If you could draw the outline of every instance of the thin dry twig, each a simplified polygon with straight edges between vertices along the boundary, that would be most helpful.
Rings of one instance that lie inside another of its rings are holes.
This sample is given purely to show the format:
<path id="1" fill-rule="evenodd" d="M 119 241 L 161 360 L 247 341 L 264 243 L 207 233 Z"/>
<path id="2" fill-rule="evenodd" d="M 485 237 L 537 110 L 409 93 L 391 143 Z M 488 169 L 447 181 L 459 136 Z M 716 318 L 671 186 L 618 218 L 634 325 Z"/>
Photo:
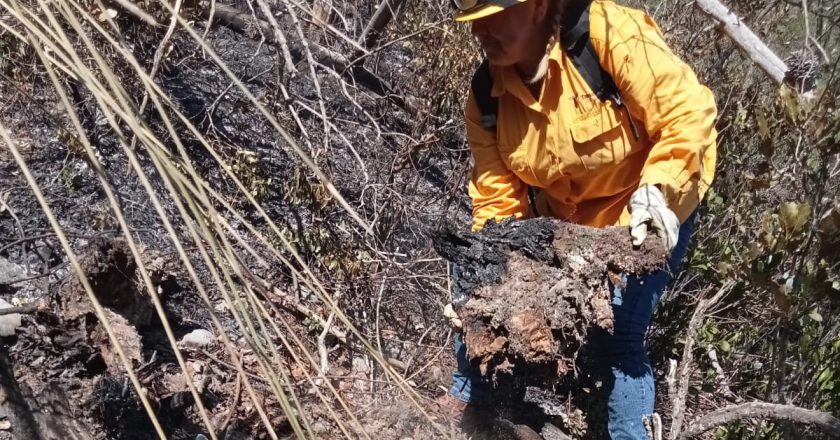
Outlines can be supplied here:
<path id="1" fill-rule="evenodd" d="M 126 12 L 141 20 L 143 22 L 151 26 L 159 27 L 160 25 L 153 17 L 138 6 L 128 0 L 112 0 Z"/>
<path id="2" fill-rule="evenodd" d="M 320 384 L 323 383 L 324 377 L 329 371 L 329 366 L 328 351 L 326 347 L 326 338 L 329 332 L 336 314 L 333 311 L 329 316 L 322 331 L 317 339 L 317 343 L 320 360 L 319 376 L 316 380 L 316 384 Z"/>
<path id="3" fill-rule="evenodd" d="M 405 0 L 382 0 L 376 11 L 364 29 L 357 42 L 366 49 L 372 48 L 378 41 L 384 29 L 391 21 L 395 15 L 395 11 L 400 9 Z"/>
<path id="4" fill-rule="evenodd" d="M 220 425 L 218 429 L 218 435 L 223 439 L 227 434 L 227 429 L 234 415 L 235 415 L 238 404 L 241 391 L 243 376 L 241 373 L 237 373 L 235 387 L 232 400 L 229 408 L 228 413 L 223 421 Z"/>
<path id="5" fill-rule="evenodd" d="M 383 276 L 379 291 L 377 297 L 375 309 L 375 321 L 376 341 L 378 349 L 380 353 L 384 353 L 380 329 L 380 307 L 387 277 Z"/>
<path id="6" fill-rule="evenodd" d="M 273 32 L 275 42 L 279 44 L 284 61 L 283 66 L 285 72 L 292 75 L 296 74 L 297 72 L 289 47 L 286 37 L 265 0 L 256 0 L 263 14 L 268 20 Z M 209 19 L 213 19 L 211 15 Z"/>
<path id="7" fill-rule="evenodd" d="M 689 323 L 682 359 L 678 374 L 678 386 L 675 398 L 672 402 L 672 412 L 671 439 L 676 440 L 681 430 L 685 414 L 685 401 L 687 397 L 690 380 L 690 375 L 692 368 L 693 351 L 697 332 L 706 316 L 707 310 L 723 298 L 737 284 L 733 281 L 727 281 L 718 291 L 715 295 L 708 299 L 701 299 L 698 303 Z"/>
<path id="8" fill-rule="evenodd" d="M 338 339 L 341 343 L 347 343 L 347 334 L 333 325 L 327 326 L 327 320 L 324 319 L 307 307 L 292 299 L 290 295 L 283 294 L 278 288 L 271 289 L 271 291 L 275 297 L 279 299 L 278 304 L 285 309 L 298 313 L 299 313 L 308 318 L 316 321 L 324 328 L 329 329 L 329 333 Z"/>
<path id="9" fill-rule="evenodd" d="M 717 380 L 722 392 L 727 399 L 736 402 L 740 402 L 742 399 L 735 394 L 732 390 L 728 379 L 718 359 L 716 350 L 708 346 L 707 353 L 709 358 L 716 373 Z"/>
<path id="10" fill-rule="evenodd" d="M 19 278 L 12 280 L 2 282 L 1 284 L 9 285 L 10 286 L 47 277 L 52 275 L 58 270 L 66 266 L 66 263 L 62 263 L 47 270 L 42 273 L 38 273 L 30 276 Z"/>
<path id="11" fill-rule="evenodd" d="M 7 203 L 1 196 L 0 199 L 0 205 L 14 220 L 18 230 L 21 238 L 15 242 L 22 245 L 22 255 L 26 256 L 27 252 L 27 244 L 28 240 L 25 239 L 25 232 L 19 219 L 15 212 Z M 29 259 L 24 257 L 26 272 L 30 276 L 32 273 L 29 264 Z M 6 249 L 7 246 L 4 246 L 1 250 Z"/>
<path id="12" fill-rule="evenodd" d="M 669 367 L 668 372 L 666 376 L 666 381 L 669 399 L 669 401 L 673 402 L 676 400 L 677 392 L 677 385 L 676 376 L 678 365 L 678 361 L 675 359 L 669 359 Z"/>
<path id="13" fill-rule="evenodd" d="M 159 70 L 160 62 L 172 36 L 177 26 L 177 19 L 176 15 L 180 13 L 183 0 L 176 0 L 173 10 L 171 20 L 166 33 L 160 43 L 154 55 L 152 68 L 149 74 L 150 78 L 153 80 Z M 150 90 L 146 89 L 139 109 L 138 114 L 142 115 L 148 102 Z M 136 135 L 132 141 L 132 148 L 134 148 L 136 141 Z"/>

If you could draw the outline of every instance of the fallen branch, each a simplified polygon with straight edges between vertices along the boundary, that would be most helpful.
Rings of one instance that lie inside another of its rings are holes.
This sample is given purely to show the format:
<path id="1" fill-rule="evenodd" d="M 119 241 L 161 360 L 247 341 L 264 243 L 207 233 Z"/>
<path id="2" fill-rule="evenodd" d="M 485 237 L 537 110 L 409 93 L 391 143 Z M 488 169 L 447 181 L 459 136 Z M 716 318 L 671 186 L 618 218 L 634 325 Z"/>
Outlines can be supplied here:
<path id="1" fill-rule="evenodd" d="M 806 409 L 789 405 L 773 404 L 761 402 L 751 402 L 743 404 L 730 406 L 715 411 L 704 416 L 693 422 L 687 430 L 678 436 L 678 440 L 687 440 L 698 436 L 716 427 L 740 420 L 749 419 L 768 419 L 776 421 L 783 421 L 814 426 L 827 434 L 827 438 L 840 438 L 840 420 L 827 413 L 819 411 Z"/>
<path id="2" fill-rule="evenodd" d="M 696 0 L 695 5 L 704 13 L 720 24 L 721 31 L 731 39 L 745 54 L 751 60 L 756 64 L 779 86 L 784 83 L 788 68 L 784 61 L 778 56 L 747 27 L 745 23 L 728 8 L 717 0 Z"/>
<path id="3" fill-rule="evenodd" d="M 40 304 L 28 304 L 30 305 L 15 307 L 11 307 L 0 309 L 0 316 L 4 316 L 14 314 L 30 314 L 36 312 L 42 308 Z"/>
<path id="4" fill-rule="evenodd" d="M 678 375 L 678 387 L 675 399 L 671 402 L 672 406 L 672 410 L 671 439 L 677 439 L 682 427 L 684 418 L 685 402 L 688 392 L 693 355 L 693 350 L 697 332 L 705 317 L 706 313 L 711 306 L 715 304 L 734 287 L 735 282 L 728 280 L 718 291 L 715 295 L 708 299 L 701 299 L 698 303 L 688 327 L 684 349 Z"/>

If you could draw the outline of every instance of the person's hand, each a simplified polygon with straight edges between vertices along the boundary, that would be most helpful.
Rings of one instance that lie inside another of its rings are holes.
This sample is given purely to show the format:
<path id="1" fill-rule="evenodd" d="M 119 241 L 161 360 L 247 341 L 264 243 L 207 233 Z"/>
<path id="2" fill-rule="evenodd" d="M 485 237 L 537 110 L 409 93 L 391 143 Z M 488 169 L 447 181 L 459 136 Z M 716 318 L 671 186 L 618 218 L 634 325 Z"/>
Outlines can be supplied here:
<path id="1" fill-rule="evenodd" d="M 630 227 L 633 246 L 641 246 L 650 231 L 655 231 L 664 238 L 668 251 L 672 251 L 676 245 L 679 233 L 680 225 L 679 219 L 673 211 L 669 209 L 662 193 L 656 186 L 647 184 L 639 187 L 632 195 L 629 202 L 629 210 L 631 214 Z"/>
<path id="2" fill-rule="evenodd" d="M 455 311 L 452 304 L 450 303 L 444 307 L 443 313 L 445 317 L 449 319 L 450 325 L 457 330 L 460 330 L 462 327 L 462 322 L 458 315 Z"/>

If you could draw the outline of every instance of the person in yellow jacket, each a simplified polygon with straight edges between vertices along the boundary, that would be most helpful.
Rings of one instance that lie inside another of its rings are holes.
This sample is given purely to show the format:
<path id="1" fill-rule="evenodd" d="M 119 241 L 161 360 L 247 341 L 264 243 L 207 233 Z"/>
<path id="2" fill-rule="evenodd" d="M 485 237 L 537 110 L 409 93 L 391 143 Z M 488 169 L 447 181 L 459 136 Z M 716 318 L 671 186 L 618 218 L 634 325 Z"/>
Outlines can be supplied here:
<path id="1" fill-rule="evenodd" d="M 695 210 L 712 181 L 715 164 L 715 100 L 710 90 L 699 83 L 693 71 L 670 50 L 653 20 L 642 12 L 607 1 L 571 0 L 456 0 L 456 20 L 469 23 L 489 62 L 492 81 L 491 96 L 497 100 L 496 128 L 482 125 L 482 113 L 472 90 L 465 111 L 467 136 L 474 163 L 468 190 L 473 204 L 473 230 L 479 230 L 487 220 L 542 215 L 595 227 L 618 225 L 629 227 L 628 239 L 638 246 L 651 231 L 663 236 L 672 252 L 668 269 L 642 277 L 628 277 L 624 287 L 614 288 L 615 331 L 602 351 L 611 371 L 606 384 L 610 388 L 608 429 L 613 439 L 647 439 L 643 421 L 653 413 L 654 389 L 651 366 L 644 348 L 644 337 L 655 305 L 686 252 Z M 589 8 L 589 38 L 600 65 L 617 86 L 618 99 L 598 99 L 561 45 L 565 11 L 582 5 Z M 461 339 L 456 338 L 458 366 L 449 395 L 467 403 L 479 403 L 486 395 L 481 377 L 470 368 Z M 538 189 L 534 207 L 529 204 L 528 187 Z"/>

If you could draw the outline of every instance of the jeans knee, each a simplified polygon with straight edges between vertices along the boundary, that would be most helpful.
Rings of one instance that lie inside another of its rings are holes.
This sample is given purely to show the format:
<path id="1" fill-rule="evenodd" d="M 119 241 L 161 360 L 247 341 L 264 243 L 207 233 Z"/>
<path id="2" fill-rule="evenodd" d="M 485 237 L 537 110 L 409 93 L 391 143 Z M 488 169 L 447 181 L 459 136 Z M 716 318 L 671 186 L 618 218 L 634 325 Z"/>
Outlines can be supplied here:
<path id="1" fill-rule="evenodd" d="M 452 384 L 450 388 L 449 394 L 465 402 L 472 403 L 476 403 L 489 399 L 488 395 L 490 387 L 486 380 L 470 362 L 467 353 L 467 348 L 463 341 L 460 333 L 456 333 L 454 342 L 457 366 L 452 378 Z"/>

